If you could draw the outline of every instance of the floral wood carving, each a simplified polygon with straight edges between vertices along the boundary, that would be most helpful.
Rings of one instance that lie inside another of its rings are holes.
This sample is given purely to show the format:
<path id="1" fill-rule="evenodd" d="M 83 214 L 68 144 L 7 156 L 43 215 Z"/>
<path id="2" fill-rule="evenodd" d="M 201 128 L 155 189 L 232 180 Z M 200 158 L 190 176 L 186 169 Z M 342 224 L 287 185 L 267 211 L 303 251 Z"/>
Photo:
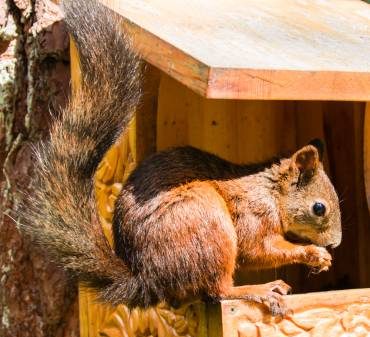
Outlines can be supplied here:
<path id="1" fill-rule="evenodd" d="M 268 323 L 261 322 L 255 323 L 248 322 L 241 319 L 238 328 L 238 337 L 260 337 L 295 336 L 304 337 L 313 336 L 317 337 L 322 336 L 328 337 L 335 336 L 355 337 L 360 336 L 366 337 L 370 336 L 370 304 L 355 304 L 350 306 L 344 310 L 337 310 L 329 308 L 320 308 L 308 310 L 297 314 L 289 318 Z"/>
<path id="2" fill-rule="evenodd" d="M 196 336 L 199 323 L 199 314 L 194 306 L 197 304 L 189 304 L 176 310 L 172 309 L 165 304 L 161 304 L 156 307 L 145 310 L 134 309 L 130 312 L 125 306 L 120 306 L 105 319 L 99 331 L 99 336 L 104 337 L 131 337 L 138 336 L 143 337 L 156 336 L 160 337 L 173 336 L 183 336 L 185 337 Z"/>
<path id="3" fill-rule="evenodd" d="M 355 289 L 353 290 L 337 291 L 322 293 L 317 293 L 288 296 L 288 306 L 293 309 L 293 313 L 288 317 L 283 318 L 279 317 L 271 317 L 266 311 L 259 307 L 240 301 L 227 301 L 222 304 L 223 312 L 222 319 L 224 327 L 223 336 L 252 337 L 282 337 L 286 336 L 295 337 L 370 337 L 370 289 Z"/>
<path id="4" fill-rule="evenodd" d="M 178 309 L 173 309 L 163 303 L 153 308 L 145 310 L 134 309 L 130 311 L 127 307 L 121 305 L 115 308 L 96 302 L 94 295 L 85 289 L 81 288 L 80 293 L 80 317 L 81 337 L 147 337 L 151 336 L 166 337 L 172 337 L 182 336 L 187 337 L 198 336 L 201 323 L 205 310 L 204 305 L 200 303 L 189 303 Z M 97 203 L 104 232 L 112 244 L 111 225 L 115 201 L 121 190 L 123 183 L 136 165 L 136 157 L 135 120 L 133 120 L 128 133 L 123 135 L 119 141 L 110 149 L 100 165 L 96 177 L 96 189 Z"/>
<path id="5" fill-rule="evenodd" d="M 103 159 L 98 168 L 95 179 L 97 203 L 102 224 L 105 234 L 112 244 L 111 225 L 114 209 L 114 204 L 122 188 L 123 183 L 136 165 L 135 133 L 134 132 L 135 121 L 132 121 L 129 131 L 126 134 L 122 135 L 118 142 L 110 149 Z"/>

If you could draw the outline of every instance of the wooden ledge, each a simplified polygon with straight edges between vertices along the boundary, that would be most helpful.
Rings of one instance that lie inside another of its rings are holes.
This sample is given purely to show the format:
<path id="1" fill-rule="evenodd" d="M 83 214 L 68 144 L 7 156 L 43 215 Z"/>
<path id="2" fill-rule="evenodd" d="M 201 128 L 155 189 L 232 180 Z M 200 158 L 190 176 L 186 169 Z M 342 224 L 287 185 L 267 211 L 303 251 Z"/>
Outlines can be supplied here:
<path id="1" fill-rule="evenodd" d="M 212 314 L 209 314 L 209 332 L 214 331 L 211 337 L 221 336 L 236 337 L 251 337 L 316 336 L 345 336 L 368 336 L 370 332 L 370 289 L 355 289 L 351 290 L 333 291 L 318 293 L 312 293 L 286 296 L 287 306 L 293 310 L 292 316 L 283 319 L 279 317 L 273 317 L 267 313 L 264 307 L 244 301 L 222 301 L 220 305 L 211 308 Z M 221 316 L 221 320 L 216 319 Z"/>
<path id="2" fill-rule="evenodd" d="M 161 0 L 100 0 L 106 5 L 123 17 L 134 38 L 134 44 L 145 60 L 201 95 L 210 98 L 247 99 L 324 100 L 370 101 L 370 5 L 360 0 L 268 0 L 264 1 L 252 0 L 207 0 L 203 1 Z"/>
<path id="3" fill-rule="evenodd" d="M 80 311 L 81 329 L 81 337 L 94 336 L 119 337 L 128 336 L 148 336 L 171 337 L 175 336 L 192 337 L 289 337 L 348 336 L 370 336 L 370 289 L 358 289 L 294 295 L 286 295 L 286 301 L 293 314 L 284 318 L 271 316 L 264 306 L 241 300 L 230 300 L 211 305 L 199 301 L 185 304 L 178 309 L 170 308 L 167 304 L 162 303 L 155 307 L 146 310 L 134 309 L 130 310 L 124 306 L 113 307 L 98 305 L 95 297 L 86 289 L 80 289 L 80 304 L 84 305 L 85 310 Z"/>

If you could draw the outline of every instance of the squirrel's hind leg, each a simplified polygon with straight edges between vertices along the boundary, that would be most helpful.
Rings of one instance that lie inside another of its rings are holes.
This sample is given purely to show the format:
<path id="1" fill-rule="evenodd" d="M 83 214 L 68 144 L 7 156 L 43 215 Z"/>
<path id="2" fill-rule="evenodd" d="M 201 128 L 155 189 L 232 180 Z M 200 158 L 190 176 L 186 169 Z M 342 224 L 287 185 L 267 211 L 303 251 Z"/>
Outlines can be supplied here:
<path id="1" fill-rule="evenodd" d="M 214 292 L 218 287 L 219 281 L 226 277 L 231 278 L 234 272 L 237 253 L 237 240 L 235 228 L 224 200 L 210 183 L 204 181 L 194 181 L 160 193 L 139 209 L 140 216 L 135 217 L 130 208 L 123 212 L 131 223 L 123 223 L 120 230 L 123 255 L 129 265 L 133 267 L 148 290 L 154 294 L 160 301 L 164 300 L 177 306 L 190 299 Z M 126 203 L 123 195 L 120 202 Z"/>

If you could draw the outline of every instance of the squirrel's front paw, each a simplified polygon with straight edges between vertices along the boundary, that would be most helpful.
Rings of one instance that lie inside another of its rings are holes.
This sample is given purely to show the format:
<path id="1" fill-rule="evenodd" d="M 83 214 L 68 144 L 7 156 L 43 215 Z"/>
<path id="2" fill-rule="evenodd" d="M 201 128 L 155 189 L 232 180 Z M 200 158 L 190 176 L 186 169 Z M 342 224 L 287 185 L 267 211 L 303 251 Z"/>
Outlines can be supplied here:
<path id="1" fill-rule="evenodd" d="M 329 252 L 323 247 L 319 247 L 314 245 L 310 245 L 305 247 L 305 263 L 310 266 L 314 268 L 314 272 L 319 273 L 323 271 L 328 271 L 328 270 L 331 265 L 332 258 Z"/>

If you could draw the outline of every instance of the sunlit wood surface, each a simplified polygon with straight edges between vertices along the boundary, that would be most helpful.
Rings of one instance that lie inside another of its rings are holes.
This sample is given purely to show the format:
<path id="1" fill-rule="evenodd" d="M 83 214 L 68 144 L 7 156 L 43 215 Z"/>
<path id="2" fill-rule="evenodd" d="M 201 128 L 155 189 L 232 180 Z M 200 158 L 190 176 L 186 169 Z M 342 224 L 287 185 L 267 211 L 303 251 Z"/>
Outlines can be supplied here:
<path id="1" fill-rule="evenodd" d="M 125 18 L 135 38 L 136 47 L 147 61 L 198 93 L 209 98 L 257 99 L 342 100 L 370 101 L 370 5 L 360 0 L 188 0 L 100 0 Z"/>
<path id="2" fill-rule="evenodd" d="M 240 301 L 225 301 L 220 304 L 220 315 L 223 319 L 219 323 L 219 329 L 209 335 L 211 337 L 222 336 L 233 337 L 283 337 L 287 336 L 298 337 L 336 337 L 340 336 L 351 337 L 368 337 L 370 334 L 370 289 L 337 291 L 297 295 L 292 295 L 287 297 L 287 304 L 292 310 L 292 314 L 287 317 L 273 317 L 258 307 L 246 302 Z"/>

